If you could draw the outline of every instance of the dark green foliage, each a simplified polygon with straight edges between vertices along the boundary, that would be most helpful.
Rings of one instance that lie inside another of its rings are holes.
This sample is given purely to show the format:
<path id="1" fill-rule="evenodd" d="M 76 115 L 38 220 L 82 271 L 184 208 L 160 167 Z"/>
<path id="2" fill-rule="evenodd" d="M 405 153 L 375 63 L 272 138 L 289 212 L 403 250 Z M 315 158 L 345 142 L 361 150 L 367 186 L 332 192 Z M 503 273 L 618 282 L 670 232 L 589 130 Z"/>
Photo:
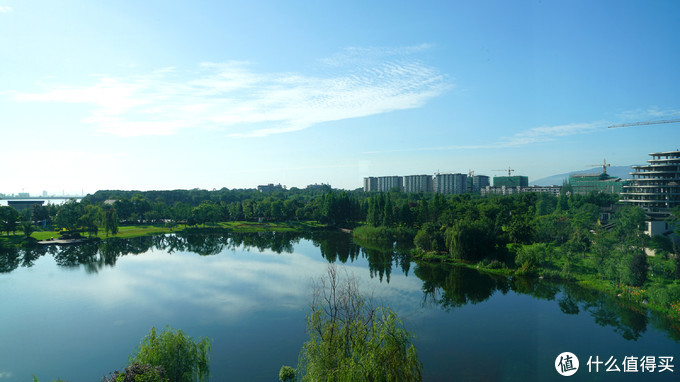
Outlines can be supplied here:
<path id="1" fill-rule="evenodd" d="M 534 244 L 522 246 L 518 251 L 515 260 L 516 265 L 526 270 L 536 267 L 542 267 L 550 256 L 551 252 L 550 248 L 544 243 L 534 243 Z"/>
<path id="2" fill-rule="evenodd" d="M 167 328 L 159 333 L 153 327 L 150 333 L 144 338 L 136 353 L 130 357 L 130 364 L 146 364 L 163 369 L 169 382 L 180 382 L 207 381 L 209 374 L 210 342 L 206 339 L 195 341 L 180 330 L 175 330 Z"/>
<path id="3" fill-rule="evenodd" d="M 648 266 L 647 259 L 647 255 L 641 251 L 625 257 L 623 260 L 621 273 L 623 282 L 629 285 L 639 287 L 643 285 L 647 279 Z"/>
<path id="4" fill-rule="evenodd" d="M 48 208 L 44 206 L 38 204 L 34 204 L 32 210 L 32 220 L 35 221 L 46 221 L 50 220 L 50 217 Z"/>
<path id="5" fill-rule="evenodd" d="M 10 231 L 16 231 L 17 223 L 19 216 L 18 212 L 12 207 L 6 206 L 0 206 L 0 230 L 6 232 L 8 236 Z"/>
<path id="6" fill-rule="evenodd" d="M 59 210 L 55 220 L 55 225 L 59 228 L 64 228 L 68 230 L 72 230 L 78 227 L 80 222 L 80 219 L 83 214 L 83 204 L 79 203 L 72 199 L 71 201 L 64 203 Z"/>
<path id="7" fill-rule="evenodd" d="M 414 239 L 415 233 L 413 229 L 405 228 L 404 227 L 390 228 L 382 226 L 376 227 L 366 225 L 355 228 L 353 231 L 353 237 L 362 240 L 370 242 L 375 242 L 387 244 L 391 247 L 394 242 L 402 243 L 406 242 L 411 243 Z"/>
<path id="8" fill-rule="evenodd" d="M 495 235 L 490 222 L 479 220 L 474 221 L 464 220 L 459 222 L 455 225 L 447 229 L 444 235 L 447 249 L 453 258 L 463 260 L 478 261 L 485 257 L 489 257 L 495 254 L 497 236 Z"/>
<path id="9" fill-rule="evenodd" d="M 162 367 L 145 364 L 134 363 L 127 367 L 121 372 L 116 371 L 109 376 L 103 378 L 102 382 L 166 382 L 170 381 L 165 377 L 165 373 Z"/>
<path id="10" fill-rule="evenodd" d="M 113 207 L 109 207 L 104 210 L 104 225 L 107 237 L 110 233 L 115 236 L 118 232 L 118 215 L 116 209 Z"/>
<path id="11" fill-rule="evenodd" d="M 32 222 L 23 222 L 21 227 L 25 238 L 26 239 L 30 238 L 31 235 L 35 230 L 36 229 Z"/>
<path id="12" fill-rule="evenodd" d="M 383 218 L 382 225 L 389 227 L 393 225 L 394 223 L 394 206 L 392 202 L 390 197 L 390 193 L 387 193 L 383 209 L 384 209 L 383 214 Z"/>
<path id="13" fill-rule="evenodd" d="M 438 252 L 447 250 L 444 237 L 444 234 L 439 226 L 429 222 L 422 225 L 421 229 L 419 230 L 414 239 L 414 243 L 417 248 L 427 251 L 436 251 Z"/>
<path id="14" fill-rule="evenodd" d="M 294 381 L 296 377 L 296 374 L 295 369 L 291 368 L 293 367 L 283 365 L 285 366 L 282 366 L 279 372 L 279 377 L 280 381 L 285 382 Z"/>

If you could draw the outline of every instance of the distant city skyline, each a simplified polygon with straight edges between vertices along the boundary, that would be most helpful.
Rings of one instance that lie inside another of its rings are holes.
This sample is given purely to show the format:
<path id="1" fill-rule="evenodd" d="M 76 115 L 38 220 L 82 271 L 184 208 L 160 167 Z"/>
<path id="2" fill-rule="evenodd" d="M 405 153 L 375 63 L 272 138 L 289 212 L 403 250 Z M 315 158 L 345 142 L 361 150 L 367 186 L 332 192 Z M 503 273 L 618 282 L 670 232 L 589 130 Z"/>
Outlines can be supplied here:
<path id="1" fill-rule="evenodd" d="M 608 129 L 611 124 L 680 117 L 679 73 L 680 47 L 679 1 L 630 2 L 604 1 L 541 2 L 459 1 L 387 2 L 222 1 L 198 3 L 124 0 L 116 2 L 25 0 L 0 0 L 0 133 L 2 137 L 0 193 L 92 192 L 105 189 L 141 190 L 251 188 L 270 183 L 302 188 L 320 182 L 336 188 L 357 189 L 368 176 L 474 172 L 490 176 L 501 174 L 492 170 L 511 167 L 530 181 L 602 163 L 603 157 L 614 166 L 644 164 L 651 152 L 676 150 L 680 144 L 680 123 Z"/>

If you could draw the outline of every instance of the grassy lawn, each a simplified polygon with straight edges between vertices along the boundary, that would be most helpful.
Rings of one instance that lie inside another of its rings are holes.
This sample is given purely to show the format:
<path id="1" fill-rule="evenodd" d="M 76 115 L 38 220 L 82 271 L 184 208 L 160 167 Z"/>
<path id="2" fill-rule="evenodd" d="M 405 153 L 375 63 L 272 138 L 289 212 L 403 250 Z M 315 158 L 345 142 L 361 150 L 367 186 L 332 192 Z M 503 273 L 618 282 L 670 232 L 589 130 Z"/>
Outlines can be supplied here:
<path id="1" fill-rule="evenodd" d="M 306 231 L 326 228 L 327 226 L 316 221 L 266 222 L 261 223 L 241 221 L 239 222 L 224 222 L 185 228 L 183 224 L 171 228 L 163 224 L 151 224 L 125 225 L 119 226 L 119 230 L 116 236 L 109 234 L 109 237 L 126 238 L 168 233 L 184 231 L 186 229 L 218 229 L 227 232 L 253 232 L 276 231 L 286 231 L 290 232 L 299 231 Z M 7 245 L 20 245 L 23 239 L 23 233 L 17 230 L 16 234 L 0 234 L 0 241 Z M 32 233 L 31 237 L 40 241 L 52 238 L 56 239 L 61 235 L 57 232 L 49 230 L 47 231 L 37 231 Z M 104 239 L 108 237 L 102 229 L 95 237 Z M 83 236 L 88 237 L 88 233 L 82 233 Z"/>

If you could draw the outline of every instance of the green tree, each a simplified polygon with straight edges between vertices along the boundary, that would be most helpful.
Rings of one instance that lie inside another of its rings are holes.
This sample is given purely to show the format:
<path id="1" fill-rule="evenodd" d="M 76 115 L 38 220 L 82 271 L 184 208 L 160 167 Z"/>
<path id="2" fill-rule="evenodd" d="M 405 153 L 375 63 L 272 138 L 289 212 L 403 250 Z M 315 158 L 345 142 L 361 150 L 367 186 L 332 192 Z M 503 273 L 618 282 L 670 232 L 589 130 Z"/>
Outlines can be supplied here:
<path id="1" fill-rule="evenodd" d="M 292 367 L 283 365 L 285 366 L 282 366 L 279 372 L 279 377 L 280 381 L 285 382 L 294 381 L 296 377 L 296 373 L 295 371 Z"/>
<path id="2" fill-rule="evenodd" d="M 189 204 L 183 202 L 175 202 L 171 208 L 171 213 L 172 219 L 178 222 L 180 221 L 184 221 L 186 227 L 187 220 L 191 215 L 191 208 Z"/>
<path id="3" fill-rule="evenodd" d="M 24 235 L 25 237 L 25 239 L 29 239 L 31 235 L 35 230 L 35 227 L 32 222 L 23 222 L 21 227 Z"/>
<path id="4" fill-rule="evenodd" d="M 352 277 L 340 277 L 335 266 L 330 265 L 326 276 L 321 278 L 315 286 L 311 310 L 307 320 L 307 329 L 310 339 L 304 344 L 299 357 L 298 370 L 303 381 L 420 381 L 422 368 L 415 348 L 411 341 L 412 335 L 404 329 L 396 314 L 388 308 L 375 308 L 370 299 L 365 298 L 360 294 L 357 279 Z"/>
<path id="5" fill-rule="evenodd" d="M 152 210 L 152 206 L 148 199 L 141 194 L 138 194 L 132 197 L 131 201 L 133 205 L 134 216 L 134 220 L 139 219 L 140 222 L 144 222 L 146 218 L 146 214 Z"/>
<path id="6" fill-rule="evenodd" d="M 104 226 L 107 237 L 108 237 L 110 231 L 111 235 L 116 235 L 118 232 L 118 219 L 117 210 L 113 207 L 109 207 L 104 210 Z"/>
<path id="7" fill-rule="evenodd" d="M 647 256 L 644 252 L 636 251 L 636 252 L 624 257 L 622 263 L 622 268 L 621 273 L 623 282 L 629 285 L 639 287 L 643 285 L 647 279 L 648 267 Z"/>
<path id="8" fill-rule="evenodd" d="M 526 270 L 528 270 L 534 267 L 542 267 L 550 256 L 550 249 L 545 243 L 536 243 L 529 245 L 525 245 L 520 248 L 515 259 L 516 264 Z"/>
<path id="9" fill-rule="evenodd" d="M 169 382 L 180 382 L 207 381 L 210 373 L 209 368 L 211 346 L 208 338 L 195 341 L 180 330 L 175 330 L 168 328 L 158 333 L 153 326 L 151 331 L 143 340 L 136 353 L 130 357 L 130 365 L 137 363 L 162 367 Z"/>
<path id="10" fill-rule="evenodd" d="M 68 230 L 72 230 L 76 229 L 79 225 L 82 214 L 82 205 L 74 200 L 70 200 L 70 201 L 63 204 L 57 214 L 55 224 L 60 228 L 64 228 Z"/>
<path id="11" fill-rule="evenodd" d="M 0 230 L 5 231 L 8 236 L 10 231 L 16 231 L 17 223 L 18 218 L 19 220 L 19 215 L 17 211 L 13 207 L 5 206 L 0 206 Z"/>
<path id="12" fill-rule="evenodd" d="M 32 210 L 32 219 L 35 221 L 45 221 L 49 220 L 49 213 L 48 208 L 39 204 L 34 204 Z"/>
<path id="13" fill-rule="evenodd" d="M 481 220 L 469 221 L 471 220 L 461 220 L 445 231 L 445 241 L 450 254 L 456 259 L 471 260 L 477 261 L 489 256 L 495 252 L 497 237 L 494 233 L 493 224 L 487 221 Z"/>
<path id="14" fill-rule="evenodd" d="M 270 205 L 270 211 L 269 216 L 275 221 L 279 221 L 283 219 L 284 218 L 283 203 L 283 202 L 279 200 L 274 200 Z"/>
<path id="15" fill-rule="evenodd" d="M 389 227 L 393 225 L 394 221 L 394 215 L 393 211 L 394 209 L 394 205 L 391 199 L 390 193 L 387 193 L 386 196 L 384 205 L 383 218 L 383 225 Z"/>
<path id="16" fill-rule="evenodd" d="M 617 211 L 615 224 L 612 233 L 616 239 L 613 254 L 608 260 L 606 271 L 611 279 L 617 278 L 621 282 L 634 286 L 642 286 L 646 280 L 648 268 L 646 255 L 644 251 L 646 236 L 643 232 L 645 220 L 645 213 L 640 207 L 626 207 Z"/>
<path id="17" fill-rule="evenodd" d="M 424 223 L 414 238 L 414 244 L 418 248 L 427 251 L 442 251 L 446 249 L 444 237 L 440 227 L 433 223 L 429 222 L 428 223 Z"/>
<path id="18" fill-rule="evenodd" d="M 103 217 L 103 212 L 101 207 L 93 205 L 86 205 L 83 210 L 83 214 L 80 219 L 81 225 L 85 227 L 90 237 L 97 234 Z"/>
<path id="19" fill-rule="evenodd" d="M 426 199 L 422 199 L 419 204 L 419 206 L 417 220 L 420 225 L 425 224 L 425 223 L 430 221 L 430 211 L 428 203 Z"/>

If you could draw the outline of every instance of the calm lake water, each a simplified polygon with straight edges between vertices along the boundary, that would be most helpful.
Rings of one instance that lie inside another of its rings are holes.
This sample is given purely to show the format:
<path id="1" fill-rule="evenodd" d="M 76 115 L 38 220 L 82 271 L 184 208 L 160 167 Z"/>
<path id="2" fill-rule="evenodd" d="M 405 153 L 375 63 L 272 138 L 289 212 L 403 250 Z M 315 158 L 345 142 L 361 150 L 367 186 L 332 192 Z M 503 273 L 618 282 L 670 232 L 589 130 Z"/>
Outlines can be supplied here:
<path id="1" fill-rule="evenodd" d="M 567 380 L 644 380 L 657 381 L 680 380 L 680 322 L 668 322 L 648 312 L 628 308 L 622 301 L 566 284 L 488 276 L 469 269 L 414 264 L 399 250 L 387 251 L 361 247 L 344 234 L 320 233 L 304 235 L 266 233 L 230 235 L 172 235 L 109 241 L 102 244 L 43 248 L 38 251 L 14 250 L 0 254 L 0 381 L 30 381 L 33 374 L 43 381 L 60 378 L 74 382 L 100 381 L 102 376 L 125 365 L 127 358 L 152 326 L 180 328 L 192 336 L 212 339 L 212 381 L 276 381 L 281 364 L 296 366 L 299 348 L 306 339 L 305 320 L 313 279 L 322 276 L 331 262 L 360 279 L 363 290 L 398 313 L 407 328 L 417 336 L 415 343 L 424 366 L 424 381 L 474 380 L 541 381 L 565 379 L 555 371 L 555 359 L 561 352 L 572 352 L 580 359 L 580 370 Z M 673 372 L 624 372 L 624 357 L 653 357 L 658 365 L 661 357 L 672 356 Z M 591 356 L 603 361 L 598 372 L 588 372 L 587 360 Z M 604 364 L 612 356 L 621 372 L 606 372 Z"/>

